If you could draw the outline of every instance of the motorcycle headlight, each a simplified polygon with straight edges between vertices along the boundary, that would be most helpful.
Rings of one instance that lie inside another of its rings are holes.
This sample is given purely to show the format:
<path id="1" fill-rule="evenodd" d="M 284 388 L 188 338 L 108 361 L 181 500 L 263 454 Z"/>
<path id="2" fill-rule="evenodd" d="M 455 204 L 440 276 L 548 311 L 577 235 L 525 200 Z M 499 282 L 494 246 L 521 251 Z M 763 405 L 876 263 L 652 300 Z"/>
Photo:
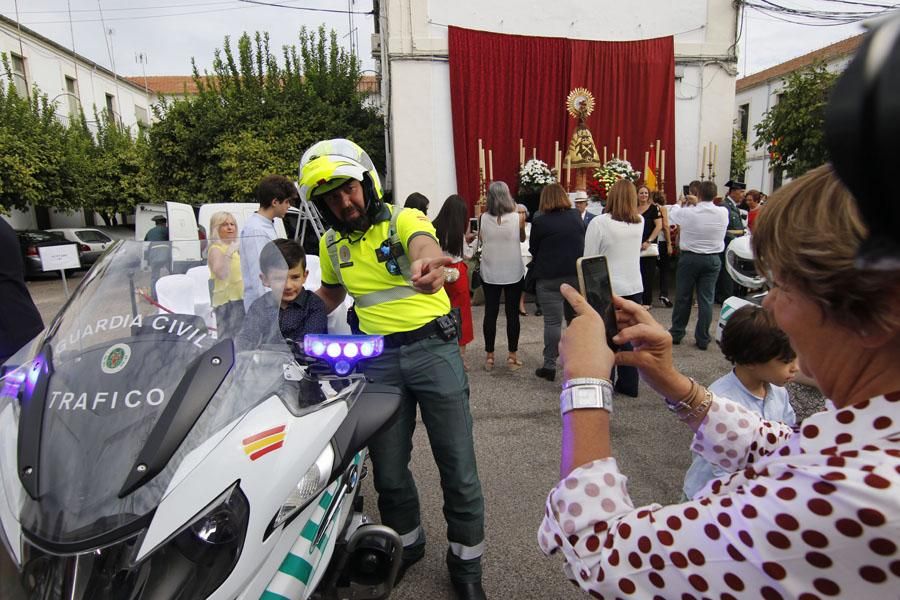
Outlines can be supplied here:
<path id="1" fill-rule="evenodd" d="M 268 529 L 270 532 L 290 520 L 306 507 L 310 501 L 316 497 L 328 484 L 333 467 L 335 455 L 332 447 L 329 443 L 316 460 L 310 467 L 291 492 L 279 510 Z"/>

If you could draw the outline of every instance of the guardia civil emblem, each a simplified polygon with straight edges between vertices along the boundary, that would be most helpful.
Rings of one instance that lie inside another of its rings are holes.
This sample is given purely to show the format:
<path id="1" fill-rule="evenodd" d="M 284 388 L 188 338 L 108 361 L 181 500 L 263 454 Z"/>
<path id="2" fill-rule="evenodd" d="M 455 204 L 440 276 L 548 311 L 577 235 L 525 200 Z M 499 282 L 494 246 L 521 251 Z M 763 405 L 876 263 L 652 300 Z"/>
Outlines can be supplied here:
<path id="1" fill-rule="evenodd" d="M 338 252 L 340 261 L 343 263 L 348 263 L 351 259 L 351 252 L 349 246 L 340 246 Z"/>
<path id="2" fill-rule="evenodd" d="M 120 372 L 127 364 L 131 355 L 131 349 L 127 344 L 121 343 L 109 348 L 103 355 L 101 361 L 101 368 L 104 373 L 109 374 L 114 374 Z"/>

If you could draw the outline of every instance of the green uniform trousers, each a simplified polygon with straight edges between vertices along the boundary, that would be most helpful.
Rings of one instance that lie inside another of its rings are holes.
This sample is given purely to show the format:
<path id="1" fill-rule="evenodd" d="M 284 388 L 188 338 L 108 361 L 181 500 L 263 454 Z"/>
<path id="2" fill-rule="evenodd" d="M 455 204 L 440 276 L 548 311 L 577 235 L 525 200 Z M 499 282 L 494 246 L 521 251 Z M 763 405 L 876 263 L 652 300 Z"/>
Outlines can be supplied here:
<path id="1" fill-rule="evenodd" d="M 365 374 L 374 382 L 399 387 L 402 392 L 402 404 L 394 420 L 369 442 L 381 520 L 404 537 L 405 555 L 407 559 L 424 552 L 424 535 L 420 526 L 420 510 L 418 494 L 409 465 L 418 404 L 440 475 L 449 544 L 447 562 L 452 580 L 463 582 L 480 581 L 484 534 L 484 502 L 475 458 L 472 419 L 469 406 L 469 387 L 456 340 L 445 341 L 435 336 L 399 347 L 386 348 L 381 356 L 365 363 Z"/>

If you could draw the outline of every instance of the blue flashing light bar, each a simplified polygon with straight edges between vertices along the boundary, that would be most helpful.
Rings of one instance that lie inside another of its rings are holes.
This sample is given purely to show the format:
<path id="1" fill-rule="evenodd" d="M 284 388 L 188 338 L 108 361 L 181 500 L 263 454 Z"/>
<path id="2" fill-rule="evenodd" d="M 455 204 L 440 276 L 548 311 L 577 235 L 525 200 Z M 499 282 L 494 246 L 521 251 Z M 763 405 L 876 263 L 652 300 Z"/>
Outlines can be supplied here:
<path id="1" fill-rule="evenodd" d="M 383 337 L 378 335 L 347 335 L 325 334 L 309 334 L 304 336 L 303 345 L 304 352 L 307 356 L 323 360 L 329 364 L 337 375 L 345 375 L 351 372 L 359 360 L 376 357 L 382 353 L 384 346 Z"/>

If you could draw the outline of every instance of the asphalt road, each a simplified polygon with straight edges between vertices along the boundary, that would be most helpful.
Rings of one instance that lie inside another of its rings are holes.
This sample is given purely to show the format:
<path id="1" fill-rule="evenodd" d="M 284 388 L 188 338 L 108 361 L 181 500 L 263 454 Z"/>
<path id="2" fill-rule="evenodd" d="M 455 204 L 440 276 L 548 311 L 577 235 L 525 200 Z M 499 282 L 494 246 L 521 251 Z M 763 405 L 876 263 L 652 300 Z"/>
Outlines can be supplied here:
<path id="1" fill-rule="evenodd" d="M 544 557 L 537 547 L 536 536 L 547 492 L 558 480 L 560 433 L 558 410 L 559 381 L 552 383 L 536 378 L 532 372 L 541 364 L 543 318 L 534 316 L 523 317 L 518 355 L 526 365 L 514 373 L 505 368 L 505 322 L 502 314 L 498 324 L 497 365 L 491 373 L 483 370 L 484 348 L 480 333 L 483 309 L 474 307 L 476 341 L 469 346 L 471 399 L 479 471 L 485 495 L 487 548 L 484 558 L 484 585 L 489 596 L 496 598 L 567 598 L 582 597 L 563 576 L 560 557 Z M 690 462 L 690 431 L 671 417 L 653 391 L 642 383 L 639 398 L 617 397 L 612 422 L 612 448 L 623 472 L 629 476 L 629 490 L 636 506 L 653 502 L 670 503 L 680 498 L 682 478 Z M 444 563 L 446 546 L 439 479 L 424 429 L 420 422 L 415 434 L 412 466 L 421 497 L 423 522 L 428 538 L 426 558 L 411 568 L 392 596 L 398 599 L 453 598 Z M 682 345 L 675 347 L 676 366 L 702 383 L 710 383 L 730 368 L 715 346 L 704 352 L 694 347 L 690 332 Z M 47 325 L 65 300 L 60 278 L 29 282 L 29 288 Z M 364 483 L 367 510 L 378 519 L 370 476 Z M 654 306 L 651 314 L 667 325 L 672 310 Z M 2 578 L 12 575 L 8 565 L 0 566 Z M 70 290 L 80 281 L 80 274 L 70 281 Z"/>

